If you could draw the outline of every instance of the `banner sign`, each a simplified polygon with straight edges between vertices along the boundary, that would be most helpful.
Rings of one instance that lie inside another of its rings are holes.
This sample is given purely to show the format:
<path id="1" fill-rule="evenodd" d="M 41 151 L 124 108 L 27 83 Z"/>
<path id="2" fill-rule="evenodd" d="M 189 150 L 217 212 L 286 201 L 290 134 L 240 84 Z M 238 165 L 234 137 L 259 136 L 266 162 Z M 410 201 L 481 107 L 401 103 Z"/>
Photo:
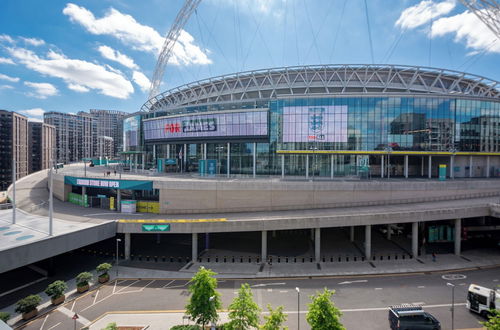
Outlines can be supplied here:
<path id="1" fill-rule="evenodd" d="M 142 232 L 161 232 L 170 231 L 170 224 L 143 224 L 142 227 Z"/>
<path id="2" fill-rule="evenodd" d="M 102 188 L 126 189 L 131 190 L 153 190 L 153 181 L 137 180 L 117 180 L 105 179 L 87 178 L 73 177 L 69 176 L 65 176 L 65 184 L 69 184 L 75 186 L 95 187 Z"/>
<path id="3" fill-rule="evenodd" d="M 268 115 L 267 111 L 248 111 L 246 112 L 233 112 L 189 115 L 173 116 L 147 120 L 143 121 L 144 137 L 145 140 L 161 140 L 194 138 L 221 137 L 266 137 L 268 133 Z"/>
<path id="4" fill-rule="evenodd" d="M 347 142 L 347 106 L 309 106 L 283 107 L 283 142 Z"/>

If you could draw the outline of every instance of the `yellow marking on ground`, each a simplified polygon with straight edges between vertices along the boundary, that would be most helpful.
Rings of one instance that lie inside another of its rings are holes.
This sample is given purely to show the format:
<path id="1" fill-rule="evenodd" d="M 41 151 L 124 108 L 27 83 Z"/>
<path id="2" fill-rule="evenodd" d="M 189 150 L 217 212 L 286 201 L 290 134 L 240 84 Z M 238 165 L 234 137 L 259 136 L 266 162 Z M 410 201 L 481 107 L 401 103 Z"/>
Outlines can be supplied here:
<path id="1" fill-rule="evenodd" d="M 396 155 L 436 155 L 449 156 L 453 155 L 462 156 L 496 156 L 500 155 L 500 152 L 450 152 L 428 151 L 394 151 L 376 150 L 372 151 L 364 150 L 277 150 L 276 153 L 279 154 L 329 154 L 358 155 L 383 155 L 387 154 Z"/>
<path id="2" fill-rule="evenodd" d="M 122 219 L 118 220 L 118 222 L 123 223 L 189 223 L 210 222 L 223 222 L 228 220 L 225 218 L 213 218 L 211 219 Z"/>

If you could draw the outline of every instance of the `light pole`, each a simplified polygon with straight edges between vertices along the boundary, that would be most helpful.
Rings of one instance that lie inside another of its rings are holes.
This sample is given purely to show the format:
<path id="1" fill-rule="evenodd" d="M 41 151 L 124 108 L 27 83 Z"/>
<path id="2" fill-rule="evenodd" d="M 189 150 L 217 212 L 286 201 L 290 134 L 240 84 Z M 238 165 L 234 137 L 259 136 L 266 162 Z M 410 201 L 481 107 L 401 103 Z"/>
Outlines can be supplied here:
<path id="1" fill-rule="evenodd" d="M 300 291 L 299 287 L 296 287 L 295 289 L 297 293 L 297 329 L 300 330 Z"/>
<path id="2" fill-rule="evenodd" d="M 86 169 L 86 162 L 85 158 L 83 158 L 84 166 L 84 176 L 86 177 L 87 176 Z"/>
<path id="3" fill-rule="evenodd" d="M 212 305 L 213 305 L 213 302 L 216 297 L 215 295 L 210 297 L 209 298 L 209 304 Z M 211 329 L 215 329 L 215 325 L 213 321 L 211 323 Z"/>
<path id="4" fill-rule="evenodd" d="M 448 282 L 447 285 L 452 287 L 452 296 L 451 313 L 451 317 L 452 325 L 451 329 L 454 330 L 454 293 L 455 285 L 451 283 Z"/>
<path id="5" fill-rule="evenodd" d="M 119 255 L 119 242 L 121 242 L 121 240 L 122 239 L 118 238 L 116 240 L 116 261 L 115 265 L 116 269 L 116 277 L 118 277 L 118 271 Z"/>

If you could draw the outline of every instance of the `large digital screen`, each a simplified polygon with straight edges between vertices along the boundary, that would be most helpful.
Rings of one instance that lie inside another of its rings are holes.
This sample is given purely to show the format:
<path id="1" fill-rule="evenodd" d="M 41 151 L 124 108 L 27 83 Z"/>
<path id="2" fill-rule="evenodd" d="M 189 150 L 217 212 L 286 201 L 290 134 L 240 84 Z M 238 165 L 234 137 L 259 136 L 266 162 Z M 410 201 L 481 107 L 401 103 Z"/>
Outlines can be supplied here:
<path id="1" fill-rule="evenodd" d="M 140 116 L 132 116 L 124 119 L 123 124 L 123 141 L 124 151 L 128 151 L 127 147 L 134 146 L 138 146 L 139 142 Z"/>
<path id="2" fill-rule="evenodd" d="M 191 115 L 187 115 L 154 119 L 144 121 L 143 127 L 145 140 L 189 139 L 219 137 L 263 137 L 268 135 L 268 116 L 267 111 L 248 111 L 246 112 L 232 112 Z"/>
<path id="3" fill-rule="evenodd" d="M 321 142 L 347 142 L 347 106 L 309 106 L 283 107 L 283 142 L 310 142 L 314 141 Z"/>

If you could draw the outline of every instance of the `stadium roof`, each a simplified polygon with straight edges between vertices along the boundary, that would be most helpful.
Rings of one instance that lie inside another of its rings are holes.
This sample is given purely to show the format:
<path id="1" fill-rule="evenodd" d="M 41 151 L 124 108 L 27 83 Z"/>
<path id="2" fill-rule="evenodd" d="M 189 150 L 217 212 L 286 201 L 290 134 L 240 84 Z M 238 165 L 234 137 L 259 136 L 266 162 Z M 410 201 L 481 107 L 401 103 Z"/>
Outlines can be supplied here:
<path id="1" fill-rule="evenodd" d="M 373 95 L 410 94 L 424 94 L 456 96 L 470 96 L 479 98 L 500 99 L 500 82 L 480 76 L 457 71 L 427 67 L 396 65 L 380 65 L 358 64 L 356 65 L 325 65 L 286 67 L 236 73 L 206 79 L 180 86 L 162 93 L 148 100 L 142 107 L 141 111 L 166 111 L 176 107 L 209 103 L 267 99 L 285 97 L 320 95 L 350 95 L 369 94 Z"/>

